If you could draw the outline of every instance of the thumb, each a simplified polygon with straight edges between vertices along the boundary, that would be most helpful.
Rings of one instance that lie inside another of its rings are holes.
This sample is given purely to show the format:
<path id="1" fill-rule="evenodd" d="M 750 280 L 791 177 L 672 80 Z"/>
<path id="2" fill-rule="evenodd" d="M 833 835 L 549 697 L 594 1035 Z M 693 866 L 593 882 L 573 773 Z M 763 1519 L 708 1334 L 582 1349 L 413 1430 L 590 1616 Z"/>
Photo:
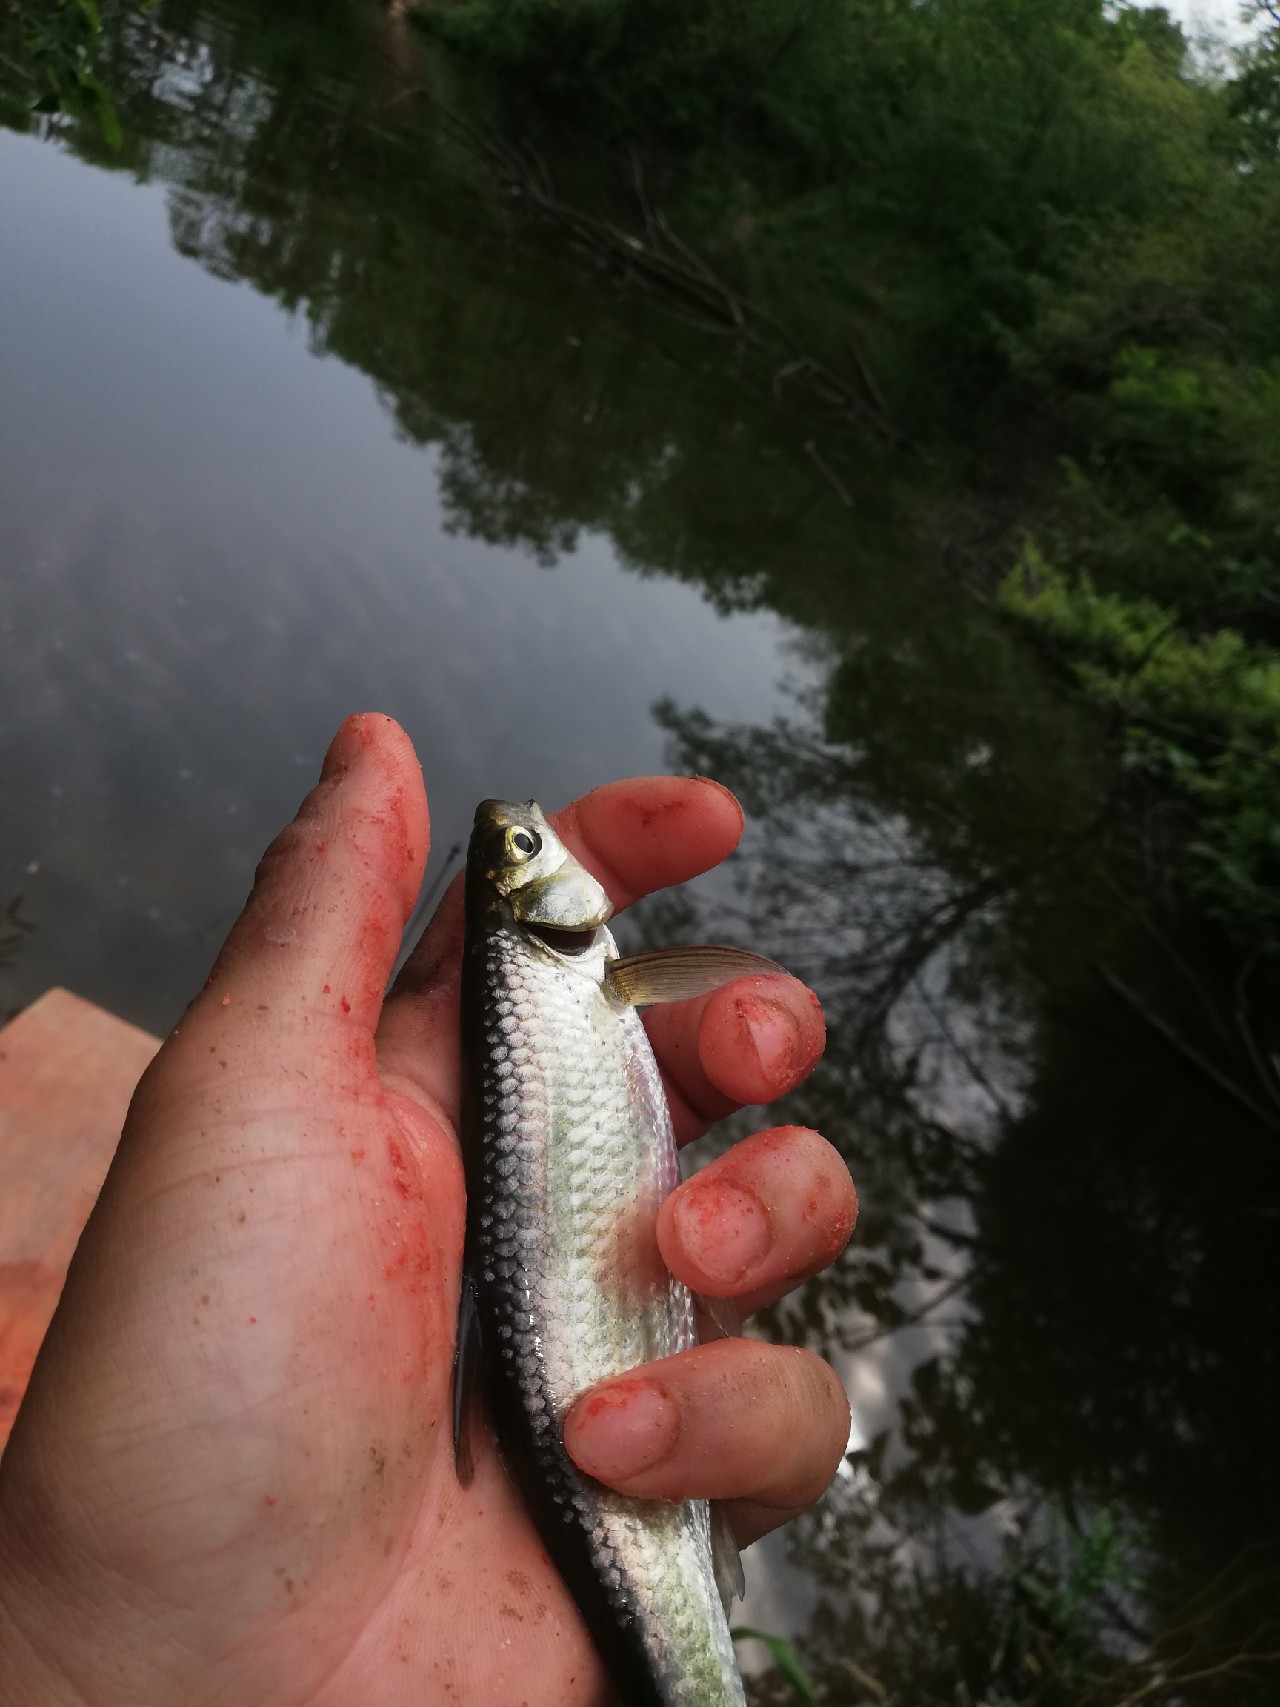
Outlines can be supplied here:
<path id="1" fill-rule="evenodd" d="M 254 1061 L 271 1063 L 272 1072 L 287 1071 L 289 1059 L 350 1065 L 365 1074 L 372 1059 L 372 1038 L 403 931 L 421 884 L 429 843 L 429 817 L 421 772 L 409 738 L 393 719 L 379 714 L 356 714 L 344 721 L 327 752 L 320 779 L 291 823 L 276 837 L 260 862 L 251 895 L 220 954 L 204 989 L 187 1011 L 146 1078 L 148 1093 L 169 1080 L 191 1091 L 192 1077 L 217 1079 L 209 1061 L 241 1070 L 237 1077 Z"/>
<path id="2" fill-rule="evenodd" d="M 273 1005 L 285 996 L 373 1031 L 402 934 L 419 892 L 429 844 L 429 817 L 421 773 L 409 738 L 391 717 L 368 713 L 350 716 L 339 729 L 327 753 L 318 786 L 306 797 L 294 821 L 271 844 L 259 865 L 252 894 L 217 961 L 206 990 L 205 1005 L 232 1005 L 238 1000 Z"/>

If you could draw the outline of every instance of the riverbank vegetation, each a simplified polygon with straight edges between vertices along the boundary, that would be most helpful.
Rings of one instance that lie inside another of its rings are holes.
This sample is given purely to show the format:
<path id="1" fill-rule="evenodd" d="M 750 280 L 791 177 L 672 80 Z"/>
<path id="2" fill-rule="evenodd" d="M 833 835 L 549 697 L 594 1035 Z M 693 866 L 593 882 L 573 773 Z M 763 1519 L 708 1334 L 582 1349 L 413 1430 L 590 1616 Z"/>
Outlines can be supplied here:
<path id="1" fill-rule="evenodd" d="M 1247 47 L 1197 51 L 1164 12 L 1085 0 L 812 0 L 804 6 L 763 0 L 464 0 L 448 7 L 429 0 L 429 26 L 509 78 L 510 114 L 533 111 L 592 136 L 601 161 L 644 160 L 649 195 L 731 290 L 780 319 L 815 358 L 862 387 L 924 452 L 939 493 L 934 530 L 947 561 L 1045 639 L 1106 716 L 1132 789 L 1133 835 L 1172 874 L 1182 902 L 1252 945 L 1280 950 L 1280 313 L 1280 19 L 1265 5 Z"/>
<path id="2" fill-rule="evenodd" d="M 93 119 L 110 148 L 119 148 L 122 138 L 114 103 L 96 68 L 102 21 L 96 0 L 9 0 L 10 9 L 17 24 L 22 57 L 8 63 L 26 85 L 31 111 L 44 114 L 66 112 Z"/>

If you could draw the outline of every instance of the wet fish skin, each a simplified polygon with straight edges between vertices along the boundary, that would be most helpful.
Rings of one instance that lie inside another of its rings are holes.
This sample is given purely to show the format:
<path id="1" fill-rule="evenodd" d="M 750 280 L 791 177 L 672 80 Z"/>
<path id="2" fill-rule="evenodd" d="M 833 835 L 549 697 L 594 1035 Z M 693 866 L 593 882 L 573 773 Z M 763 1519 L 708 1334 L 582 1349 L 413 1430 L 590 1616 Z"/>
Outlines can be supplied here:
<path id="1" fill-rule="evenodd" d="M 482 1347 L 485 1386 L 498 1439 L 545 1544 L 576 1600 L 625 1707 L 742 1707 L 745 1698 L 713 1569 L 710 1512 L 705 1502 L 639 1501 L 616 1493 L 580 1473 L 564 1448 L 563 1420 L 572 1403 L 593 1384 L 696 1343 L 693 1299 L 663 1265 L 656 1243 L 657 1208 L 679 1179 L 676 1144 L 656 1062 L 637 1011 L 611 995 L 605 976 L 616 951 L 604 923 L 610 907 L 601 887 L 566 853 L 537 807 L 487 801 L 479 807 L 468 862 L 462 1021 L 466 1070 L 464 1137 L 469 1202 L 465 1269 Z M 459 1384 L 464 1392 L 476 1350 L 460 1343 Z M 539 851 L 531 857 L 512 841 L 519 835 Z M 581 932 L 586 945 L 553 934 Z"/>

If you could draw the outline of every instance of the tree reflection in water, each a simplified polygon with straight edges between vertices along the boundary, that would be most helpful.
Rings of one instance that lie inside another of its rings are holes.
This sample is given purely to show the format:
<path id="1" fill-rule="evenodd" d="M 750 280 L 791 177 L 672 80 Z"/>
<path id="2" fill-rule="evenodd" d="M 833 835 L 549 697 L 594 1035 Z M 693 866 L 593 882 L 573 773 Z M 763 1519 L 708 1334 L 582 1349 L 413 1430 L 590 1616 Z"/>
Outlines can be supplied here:
<path id="1" fill-rule="evenodd" d="M 1120 1010 L 1088 970 L 1097 958 L 1158 984 L 1164 964 L 1104 886 L 1106 801 L 1090 731 L 1006 633 L 937 580 L 911 544 L 912 476 L 862 452 L 841 470 L 853 511 L 840 505 L 803 447 L 813 427 L 768 405 L 769 383 L 691 331 L 620 303 L 602 312 L 600 283 L 536 237 L 521 245 L 404 93 L 419 78 L 446 80 L 393 26 L 354 5 L 260 8 L 167 0 L 161 17 L 108 14 L 104 68 L 127 132 L 117 160 L 90 131 L 66 133 L 83 155 L 167 184 L 174 246 L 210 271 L 252 284 L 304 320 L 314 347 L 368 373 L 406 440 L 431 448 L 451 526 L 553 564 L 586 529 L 607 533 L 630 568 L 695 584 L 717 608 L 772 611 L 792 646 L 793 713 L 772 727 L 718 727 L 691 704 L 657 707 L 677 767 L 713 773 L 740 794 L 753 828 L 723 884 L 649 906 L 641 928 L 657 937 L 738 938 L 790 965 L 820 991 L 831 1037 L 825 1060 L 785 1113 L 827 1133 L 851 1162 L 863 1206 L 856 1239 L 831 1274 L 771 1311 L 763 1331 L 806 1341 L 838 1363 L 856 1398 L 854 1447 L 829 1498 L 796 1530 L 791 1550 L 815 1597 L 800 1638 L 824 1702 L 1274 1702 L 1277 1623 L 1280 1480 L 1273 1437 L 1280 1321 L 1275 1275 L 1277 1164 L 1252 1127 Z M 776 1678 L 752 1683 L 760 1703 L 786 1698 Z"/>
<path id="2" fill-rule="evenodd" d="M 859 744 L 840 740 L 861 676 L 857 650 L 829 675 L 827 702 L 774 729 L 715 729 L 700 713 L 661 708 L 677 763 L 728 781 L 760 826 L 737 863 L 735 889 L 679 923 L 698 936 L 745 934 L 812 980 L 825 1001 L 828 1055 L 787 1112 L 831 1135 L 851 1162 L 864 1206 L 855 1239 L 831 1277 L 777 1308 L 769 1329 L 827 1350 L 869 1400 L 870 1433 L 795 1548 L 822 1589 L 813 1624 L 819 1675 L 833 1700 L 1268 1700 L 1274 1697 L 1277 1485 L 1266 1392 L 1276 1390 L 1275 1167 L 1263 1143 L 1117 1013 L 1086 967 L 1090 954 L 1137 952 L 1096 908 L 1096 840 L 1084 829 L 1031 848 L 990 843 L 985 860 L 971 833 L 982 814 L 963 811 L 964 767 L 950 770 L 949 806 L 926 828 L 911 796 L 921 770 L 866 762 Z M 865 1380 L 868 1359 L 891 1385 L 888 1405 Z M 964 825 L 966 858 L 955 860 L 950 826 Z"/>

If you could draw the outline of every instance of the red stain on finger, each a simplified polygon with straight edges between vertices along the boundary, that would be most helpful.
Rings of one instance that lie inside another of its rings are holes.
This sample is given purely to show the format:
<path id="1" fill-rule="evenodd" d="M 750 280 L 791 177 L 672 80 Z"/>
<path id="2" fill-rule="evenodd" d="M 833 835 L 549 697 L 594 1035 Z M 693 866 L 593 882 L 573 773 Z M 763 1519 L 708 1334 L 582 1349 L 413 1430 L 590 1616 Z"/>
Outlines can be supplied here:
<path id="1" fill-rule="evenodd" d="M 392 1169 L 392 1183 L 397 1193 L 405 1199 L 420 1198 L 422 1194 L 419 1181 L 411 1171 L 402 1143 L 396 1136 L 388 1137 L 387 1146 L 388 1154 Z"/>
<path id="2" fill-rule="evenodd" d="M 821 1055 L 824 1038 L 820 1007 L 818 1006 L 819 1024 L 815 1032 L 801 1022 L 788 1001 L 770 997 L 758 991 L 749 991 L 734 997 L 734 1012 L 746 1045 L 755 1056 L 765 1081 L 780 1091 L 796 1085 L 808 1075 Z M 810 1001 L 817 1007 L 816 997 L 806 991 Z"/>
<path id="3" fill-rule="evenodd" d="M 580 1414 L 592 1419 L 613 1411 L 626 1411 L 639 1396 L 652 1390 L 654 1383 L 647 1380 L 626 1377 L 613 1379 L 606 1388 L 591 1395 L 581 1406 Z"/>

